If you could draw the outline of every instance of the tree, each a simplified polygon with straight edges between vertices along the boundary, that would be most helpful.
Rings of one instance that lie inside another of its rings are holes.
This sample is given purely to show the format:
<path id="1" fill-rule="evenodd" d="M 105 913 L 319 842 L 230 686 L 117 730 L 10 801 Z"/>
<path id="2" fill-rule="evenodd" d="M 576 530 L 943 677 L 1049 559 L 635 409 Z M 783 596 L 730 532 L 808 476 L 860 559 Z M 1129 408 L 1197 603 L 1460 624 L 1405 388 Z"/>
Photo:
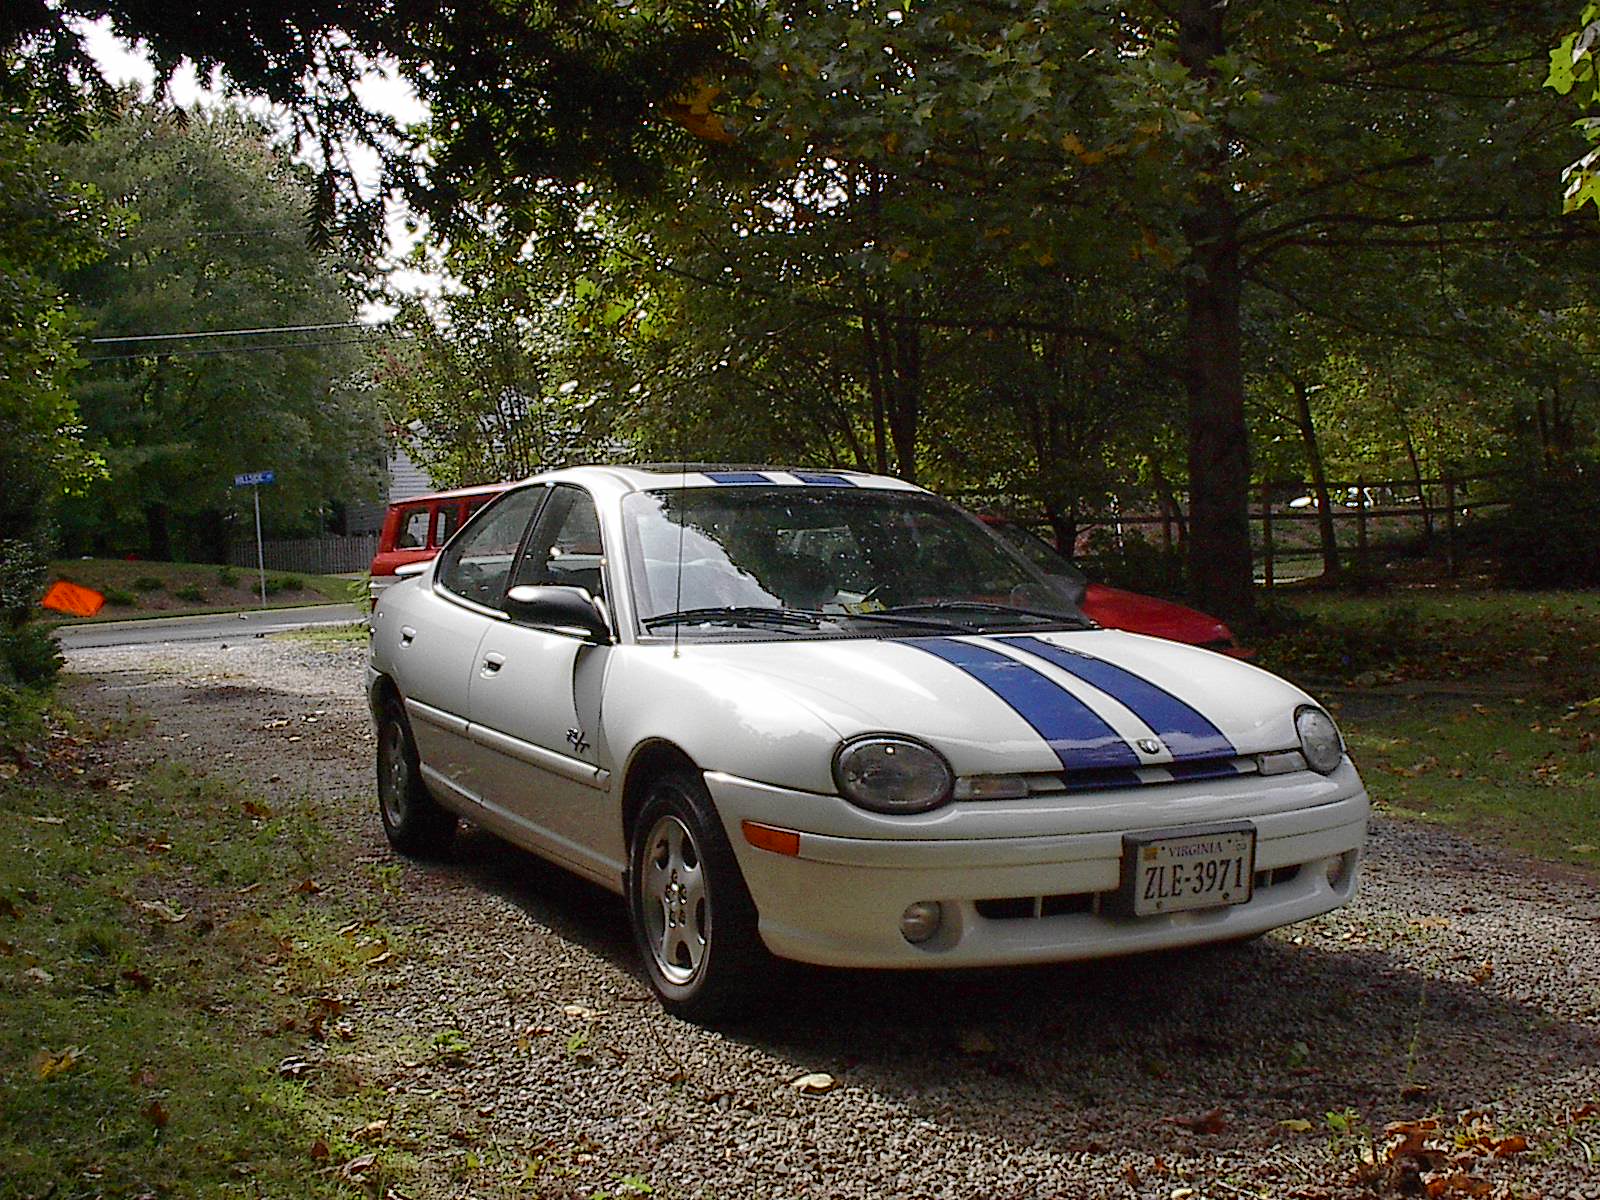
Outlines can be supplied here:
<path id="1" fill-rule="evenodd" d="M 79 364 L 76 341 L 81 318 L 50 280 L 61 271 L 84 265 L 100 252 L 108 220 L 92 192 L 61 179 L 45 163 L 41 147 L 53 129 L 38 107 L 23 102 L 0 113 L 0 426 L 6 433 L 0 440 L 0 624 L 6 632 L 21 624 L 37 604 L 52 543 L 54 512 L 62 495 L 84 487 L 100 470 L 96 457 L 84 445 L 70 383 Z"/>
<path id="2" fill-rule="evenodd" d="M 373 493 L 384 454 L 378 410 L 353 331 L 341 327 L 354 319 L 346 264 L 307 248 L 302 221 L 308 196 L 306 179 L 251 117 L 231 109 L 175 114 L 128 99 L 120 115 L 80 143 L 62 146 L 52 156 L 63 173 L 88 180 L 125 214 L 125 228 L 104 258 L 65 276 L 65 287 L 90 320 L 94 338 L 116 340 L 93 347 L 73 390 L 91 443 L 105 457 L 109 475 L 65 510 L 71 533 L 85 549 L 138 548 L 155 558 L 184 555 L 221 560 L 229 549 L 234 473 L 271 467 L 279 473 L 271 510 L 288 524 L 309 522 L 326 501 L 358 499 Z M 136 340 L 147 336 L 282 327 L 270 337 Z"/>

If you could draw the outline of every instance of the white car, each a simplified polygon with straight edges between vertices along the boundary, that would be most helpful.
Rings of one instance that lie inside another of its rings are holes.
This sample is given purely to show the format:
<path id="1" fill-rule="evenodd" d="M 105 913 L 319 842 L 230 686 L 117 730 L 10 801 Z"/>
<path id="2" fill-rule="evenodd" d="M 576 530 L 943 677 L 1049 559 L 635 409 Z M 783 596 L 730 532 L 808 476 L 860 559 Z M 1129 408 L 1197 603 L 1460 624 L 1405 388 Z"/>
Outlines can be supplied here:
<path id="1" fill-rule="evenodd" d="M 435 560 L 383 593 L 374 616 L 368 688 L 377 728 L 381 820 L 392 845 L 409 855 L 442 852 L 462 817 L 623 894 L 650 981 L 670 1011 L 701 1020 L 725 1014 L 763 979 L 768 954 L 814 964 L 887 968 L 982 967 L 1097 957 L 1243 938 L 1334 909 L 1355 895 L 1369 801 L 1331 717 L 1299 688 L 1243 662 L 1191 646 L 1094 627 L 1048 579 L 964 511 L 898 479 L 841 471 L 647 466 L 567 468 L 512 487 L 465 526 Z"/>

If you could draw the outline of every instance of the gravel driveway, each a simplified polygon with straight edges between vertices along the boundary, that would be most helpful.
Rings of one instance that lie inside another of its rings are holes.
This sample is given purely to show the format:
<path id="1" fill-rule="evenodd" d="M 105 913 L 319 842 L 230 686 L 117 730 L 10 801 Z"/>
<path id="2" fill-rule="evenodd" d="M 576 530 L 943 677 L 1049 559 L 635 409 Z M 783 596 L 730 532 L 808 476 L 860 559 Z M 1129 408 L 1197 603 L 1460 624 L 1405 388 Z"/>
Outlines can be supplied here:
<path id="1" fill-rule="evenodd" d="M 316 797 L 351 869 L 322 883 L 329 902 L 374 905 L 409 938 L 395 965 L 346 988 L 346 1011 L 358 1034 L 342 1066 L 388 1092 L 420 1167 L 398 1196 L 631 1195 L 763 1197 L 1332 1196 L 1427 1193 L 1600 1198 L 1600 887 L 1594 877 L 1489 853 L 1432 828 L 1376 820 L 1363 894 L 1354 907 L 1237 947 L 1076 966 L 936 977 L 795 970 L 778 998 L 732 1034 L 708 1032 L 664 1016 L 641 981 L 620 900 L 472 830 L 447 864 L 417 865 L 393 857 L 382 840 L 370 779 L 372 741 L 359 683 L 364 646 L 255 641 L 72 651 L 73 700 L 82 710 L 153 718 L 135 752 L 184 760 L 260 792 Z M 467 1047 L 451 1062 L 415 1049 L 454 1028 Z M 832 1078 L 812 1095 L 794 1082 L 816 1072 Z M 1384 1136 L 1386 1124 L 1427 1119 L 1426 1125 Z"/>

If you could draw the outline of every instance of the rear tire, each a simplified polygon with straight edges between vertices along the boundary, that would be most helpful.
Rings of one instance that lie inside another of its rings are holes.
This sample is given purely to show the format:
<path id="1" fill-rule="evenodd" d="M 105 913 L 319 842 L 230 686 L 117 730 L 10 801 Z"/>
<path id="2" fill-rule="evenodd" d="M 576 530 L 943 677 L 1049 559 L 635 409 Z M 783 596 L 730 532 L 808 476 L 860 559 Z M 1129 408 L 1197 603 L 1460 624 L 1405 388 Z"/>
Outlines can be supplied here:
<path id="1" fill-rule="evenodd" d="M 439 857 L 448 851 L 457 827 L 457 817 L 439 805 L 428 791 L 421 777 L 419 758 L 407 719 L 398 700 L 390 700 L 384 707 L 377 731 L 377 781 L 380 815 L 385 833 L 392 847 L 410 857 Z"/>
<path id="2" fill-rule="evenodd" d="M 772 977 L 772 958 L 760 938 L 756 909 L 703 782 L 697 773 L 679 770 L 652 781 L 635 825 L 630 847 L 628 890 L 630 922 L 652 987 L 669 1013 L 697 1023 L 710 1024 L 737 1018 Z"/>

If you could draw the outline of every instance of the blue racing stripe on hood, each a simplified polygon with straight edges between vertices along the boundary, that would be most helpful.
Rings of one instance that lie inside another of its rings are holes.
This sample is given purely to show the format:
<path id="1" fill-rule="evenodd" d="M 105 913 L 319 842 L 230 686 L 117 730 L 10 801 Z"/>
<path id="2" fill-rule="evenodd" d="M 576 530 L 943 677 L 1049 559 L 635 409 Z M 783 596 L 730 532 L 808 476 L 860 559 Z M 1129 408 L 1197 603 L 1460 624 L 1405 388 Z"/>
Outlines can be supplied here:
<path id="1" fill-rule="evenodd" d="M 1136 715 L 1158 735 L 1177 760 L 1231 756 L 1239 753 L 1228 738 L 1198 710 L 1159 686 L 1112 663 L 1029 636 L 1014 636 L 997 639 L 1037 656 L 1113 697 Z"/>
<path id="2" fill-rule="evenodd" d="M 1047 742 L 1066 770 L 1139 766 L 1140 759 L 1125 740 L 1080 700 L 1031 666 L 990 648 L 949 638 L 918 638 L 901 643 L 934 655 L 961 669 L 1008 705 Z"/>

